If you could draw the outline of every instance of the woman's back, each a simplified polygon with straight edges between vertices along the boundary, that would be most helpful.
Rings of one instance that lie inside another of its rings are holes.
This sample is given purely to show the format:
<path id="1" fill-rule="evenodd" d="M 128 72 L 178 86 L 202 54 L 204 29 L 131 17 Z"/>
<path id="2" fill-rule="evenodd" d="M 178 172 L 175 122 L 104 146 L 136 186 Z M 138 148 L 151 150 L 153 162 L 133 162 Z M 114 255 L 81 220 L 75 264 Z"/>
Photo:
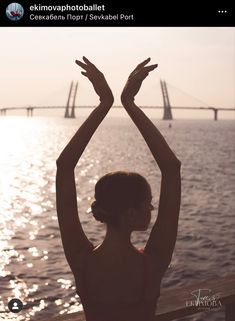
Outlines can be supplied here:
<path id="1" fill-rule="evenodd" d="M 138 106 L 134 102 L 135 97 L 148 74 L 155 69 L 158 65 L 148 65 L 150 58 L 139 64 L 129 76 L 121 95 L 121 102 L 146 142 L 162 174 L 158 211 L 143 253 L 138 252 L 131 244 L 130 240 L 132 231 L 146 231 L 151 221 L 152 201 L 152 193 L 150 185 L 144 177 L 138 173 L 121 171 L 108 173 L 99 179 L 95 185 L 95 199 L 91 205 L 91 211 L 95 219 L 106 224 L 107 229 L 105 239 L 101 246 L 94 249 L 84 231 L 78 215 L 77 196 L 75 176 L 75 167 L 92 136 L 110 109 L 114 101 L 112 92 L 103 74 L 84 56 L 82 61 L 75 61 L 83 69 L 82 74 L 90 80 L 100 99 L 100 103 L 80 127 L 65 148 L 57 160 L 56 188 L 57 212 L 63 245 L 67 261 L 75 277 L 77 290 L 83 304 L 87 321 L 149 321 L 153 319 L 162 276 L 170 263 L 176 240 L 181 196 L 181 183 L 180 170 L 181 164 L 159 131 Z"/>
<path id="2" fill-rule="evenodd" d="M 77 292 L 81 299 L 86 316 L 86 321 L 148 321 L 152 320 L 155 313 L 157 300 L 160 294 L 160 288 L 161 276 L 156 274 L 156 270 L 153 267 L 150 259 L 144 252 L 138 251 L 134 248 L 119 250 L 118 249 L 111 251 L 104 248 L 101 246 L 95 249 L 85 256 L 82 272 L 74 271 L 74 275 L 76 282 Z"/>

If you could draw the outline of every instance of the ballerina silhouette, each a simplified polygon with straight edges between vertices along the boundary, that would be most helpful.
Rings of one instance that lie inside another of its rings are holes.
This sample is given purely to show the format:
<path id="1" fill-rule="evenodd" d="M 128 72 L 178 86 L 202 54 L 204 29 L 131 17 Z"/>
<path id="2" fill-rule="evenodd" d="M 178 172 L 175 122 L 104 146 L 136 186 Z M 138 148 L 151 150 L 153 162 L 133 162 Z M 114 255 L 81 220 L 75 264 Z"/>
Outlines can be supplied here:
<path id="1" fill-rule="evenodd" d="M 56 192 L 58 219 L 65 256 L 74 276 L 77 291 L 83 305 L 87 321 L 149 321 L 153 320 L 160 292 L 160 286 L 162 278 L 171 260 L 176 241 L 181 195 L 181 184 L 180 171 L 181 163 L 174 154 L 159 131 L 151 121 L 134 102 L 134 97 L 138 92 L 144 79 L 155 69 L 158 65 L 148 65 L 150 58 L 139 64 L 130 75 L 121 95 L 122 104 L 142 135 L 159 167 L 161 174 L 161 188 L 157 218 L 154 224 L 144 249 L 140 250 L 135 248 L 130 241 L 131 233 L 136 230 L 141 231 L 146 230 L 150 222 L 153 207 L 151 203 L 152 197 L 151 187 L 145 178 L 137 173 L 120 171 L 108 173 L 99 179 L 95 187 L 95 201 L 91 204 L 92 213 L 97 220 L 105 223 L 107 230 L 104 240 L 101 244 L 95 247 L 89 240 L 85 234 L 78 216 L 77 197 L 74 174 L 75 167 L 92 136 L 110 109 L 114 101 L 112 92 L 103 74 L 84 56 L 82 61 L 76 60 L 77 64 L 83 69 L 82 74 L 89 79 L 100 99 L 100 103 L 91 113 L 75 134 L 57 159 Z"/>

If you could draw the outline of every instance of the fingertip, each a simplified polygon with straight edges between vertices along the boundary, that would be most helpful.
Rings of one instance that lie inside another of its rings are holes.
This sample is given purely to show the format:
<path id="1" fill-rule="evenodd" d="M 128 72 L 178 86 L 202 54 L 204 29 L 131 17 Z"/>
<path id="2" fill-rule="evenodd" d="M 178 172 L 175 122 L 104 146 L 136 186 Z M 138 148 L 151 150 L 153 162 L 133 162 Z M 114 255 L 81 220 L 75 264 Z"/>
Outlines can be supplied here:
<path id="1" fill-rule="evenodd" d="M 149 63 L 151 59 L 150 57 L 148 58 L 141 63 L 140 65 L 143 66 Z"/>
<path id="2" fill-rule="evenodd" d="M 150 57 L 145 60 L 144 61 L 145 65 L 146 64 L 152 59 Z"/>
<path id="3" fill-rule="evenodd" d="M 147 69 L 149 66 L 150 69 L 154 69 L 158 67 L 158 64 L 154 64 L 154 65 L 147 66 Z"/>
<path id="4" fill-rule="evenodd" d="M 81 61 L 77 60 L 76 60 L 75 59 L 75 63 L 79 65 L 80 67 Z"/>
<path id="5" fill-rule="evenodd" d="M 84 56 L 83 55 L 83 60 L 87 63 L 91 62 Z"/>

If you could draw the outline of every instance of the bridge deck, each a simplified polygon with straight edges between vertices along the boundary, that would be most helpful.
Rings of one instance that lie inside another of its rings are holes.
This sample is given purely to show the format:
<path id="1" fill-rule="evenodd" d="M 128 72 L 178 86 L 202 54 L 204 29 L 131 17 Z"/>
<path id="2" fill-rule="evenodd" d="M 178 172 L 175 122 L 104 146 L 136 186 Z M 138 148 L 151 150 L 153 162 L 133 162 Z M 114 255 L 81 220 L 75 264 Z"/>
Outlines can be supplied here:
<path id="1" fill-rule="evenodd" d="M 21 107 L 17 107 L 11 106 L 13 107 L 2 107 L 1 106 L 0 111 L 3 110 L 5 111 L 10 110 L 27 110 L 31 109 L 35 110 L 40 109 L 65 109 L 65 106 L 35 106 Z M 207 110 L 211 110 L 230 111 L 235 111 L 235 108 L 230 108 L 210 107 L 201 107 L 181 106 L 171 106 L 171 109 L 182 109 Z M 161 106 L 140 106 L 140 108 L 147 109 L 162 109 L 165 107 Z M 97 106 L 92 106 L 88 105 L 90 106 L 77 106 L 73 107 L 76 109 L 91 108 L 96 108 Z M 123 108 L 123 106 L 116 105 L 111 108 Z"/>

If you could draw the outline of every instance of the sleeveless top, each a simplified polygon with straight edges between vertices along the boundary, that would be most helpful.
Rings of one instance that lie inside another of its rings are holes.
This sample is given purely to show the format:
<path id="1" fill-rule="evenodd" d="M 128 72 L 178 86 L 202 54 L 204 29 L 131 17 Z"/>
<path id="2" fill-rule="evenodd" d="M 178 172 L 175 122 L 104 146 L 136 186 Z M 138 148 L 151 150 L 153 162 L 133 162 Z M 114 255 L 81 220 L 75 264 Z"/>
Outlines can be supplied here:
<path id="1" fill-rule="evenodd" d="M 83 306 L 85 315 L 86 317 L 86 321 L 153 321 L 155 313 L 158 299 L 160 295 L 160 284 L 157 292 L 154 298 L 148 299 L 146 297 L 146 292 L 148 280 L 148 265 L 149 263 L 143 249 L 138 250 L 144 255 L 144 268 L 143 273 L 144 279 L 141 296 L 138 300 L 132 303 L 128 302 L 115 302 L 109 303 L 99 302 L 99 300 L 94 300 L 93 298 L 89 298 L 87 291 L 86 282 L 86 270 L 88 255 L 86 257 L 84 266 L 82 274 L 82 292 L 76 291 L 80 298 Z"/>

